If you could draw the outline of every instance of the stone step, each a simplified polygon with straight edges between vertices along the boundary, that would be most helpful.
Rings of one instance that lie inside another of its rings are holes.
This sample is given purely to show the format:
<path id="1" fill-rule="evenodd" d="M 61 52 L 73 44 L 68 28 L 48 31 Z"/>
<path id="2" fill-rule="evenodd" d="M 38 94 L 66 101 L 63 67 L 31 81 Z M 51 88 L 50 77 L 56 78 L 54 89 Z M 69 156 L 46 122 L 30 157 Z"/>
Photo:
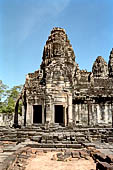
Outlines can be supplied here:
<path id="1" fill-rule="evenodd" d="M 15 147 L 7 146 L 9 147 L 5 147 L 3 150 L 3 152 L 13 152 L 17 150 L 18 148 L 19 147 Z"/>
<path id="2" fill-rule="evenodd" d="M 5 141 L 16 142 L 23 142 L 27 139 L 25 138 L 10 138 L 2 137 L 4 138 L 0 138 L 0 142 L 3 141 L 1 142 Z"/>
<path id="3" fill-rule="evenodd" d="M 93 143 L 83 143 L 81 144 L 85 147 L 95 147 L 95 144 Z"/>
<path id="4" fill-rule="evenodd" d="M 59 144 L 61 143 L 57 144 L 53 143 L 55 144 L 30 144 L 26 145 L 29 147 L 36 148 L 67 148 L 80 149 L 84 147 L 80 144 Z"/>

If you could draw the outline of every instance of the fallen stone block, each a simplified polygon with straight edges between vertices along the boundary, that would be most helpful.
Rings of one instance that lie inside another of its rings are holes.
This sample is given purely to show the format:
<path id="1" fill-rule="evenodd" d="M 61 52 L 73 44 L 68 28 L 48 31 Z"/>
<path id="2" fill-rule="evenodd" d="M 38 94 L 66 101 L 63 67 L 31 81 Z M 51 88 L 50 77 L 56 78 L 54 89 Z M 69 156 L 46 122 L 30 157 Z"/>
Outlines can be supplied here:
<path id="1" fill-rule="evenodd" d="M 58 135 L 58 140 L 61 141 L 63 140 L 63 135 Z"/>
<path id="2" fill-rule="evenodd" d="M 88 160 L 90 159 L 90 155 L 85 151 L 79 151 L 80 157 L 85 159 Z"/>
<path id="3" fill-rule="evenodd" d="M 71 154 L 72 154 L 72 158 L 76 158 L 80 159 L 80 156 L 79 151 L 72 151 Z"/>
<path id="4" fill-rule="evenodd" d="M 106 155 L 100 152 L 100 154 L 98 151 L 94 153 L 93 154 L 92 156 L 93 158 L 97 163 L 98 160 L 104 162 L 106 162 Z"/>
<path id="5" fill-rule="evenodd" d="M 113 155 L 107 155 L 106 158 L 106 162 L 109 163 L 113 163 Z"/>
<path id="6" fill-rule="evenodd" d="M 96 170 L 113 170 L 113 166 L 105 162 L 101 162 L 99 160 L 96 164 Z"/>

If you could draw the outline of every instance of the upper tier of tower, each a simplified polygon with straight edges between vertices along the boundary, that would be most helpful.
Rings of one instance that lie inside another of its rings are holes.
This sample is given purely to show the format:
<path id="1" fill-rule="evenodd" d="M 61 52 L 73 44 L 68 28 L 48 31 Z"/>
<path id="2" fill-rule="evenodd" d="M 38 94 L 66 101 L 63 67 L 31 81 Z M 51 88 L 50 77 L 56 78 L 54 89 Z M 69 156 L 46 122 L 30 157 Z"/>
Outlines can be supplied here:
<path id="1" fill-rule="evenodd" d="M 50 64 L 51 62 L 56 61 L 62 63 L 64 63 L 70 65 L 75 66 L 75 57 L 74 52 L 72 48 L 72 45 L 71 45 L 66 33 L 65 34 L 65 30 L 61 28 L 56 27 L 52 29 L 50 36 L 49 35 L 47 42 L 46 40 L 46 45 L 44 46 L 43 55 L 42 59 L 43 59 L 41 66 L 42 69 Z"/>

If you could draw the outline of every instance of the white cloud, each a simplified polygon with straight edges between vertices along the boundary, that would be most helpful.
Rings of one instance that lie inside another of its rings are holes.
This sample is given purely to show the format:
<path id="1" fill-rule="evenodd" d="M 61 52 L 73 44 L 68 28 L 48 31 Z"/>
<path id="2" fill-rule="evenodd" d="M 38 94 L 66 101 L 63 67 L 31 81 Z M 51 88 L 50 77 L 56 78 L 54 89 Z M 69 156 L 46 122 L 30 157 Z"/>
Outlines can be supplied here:
<path id="1" fill-rule="evenodd" d="M 33 29 L 37 23 L 41 24 L 42 23 L 44 18 L 46 17 L 46 18 L 51 16 L 55 17 L 53 16 L 59 15 L 59 13 L 63 11 L 68 5 L 70 1 L 71 0 L 46 0 L 44 4 L 39 8 L 38 5 L 36 5 L 32 6 L 32 10 L 29 11 L 29 15 L 28 13 L 25 17 L 24 15 L 23 25 L 20 31 L 21 37 L 20 35 L 21 41 L 24 41 L 29 35 L 30 34 L 32 33 Z"/>
<path id="2" fill-rule="evenodd" d="M 6 10 L 4 14 L 6 15 L 6 19 L 4 27 L 5 27 L 7 34 L 3 33 L 8 36 L 7 37 L 8 43 L 13 41 L 15 42 L 17 46 L 20 44 L 30 36 L 34 30 L 35 27 L 42 24 L 44 21 L 45 20 L 49 19 L 52 15 L 53 18 L 60 14 L 68 5 L 70 1 L 71 0 L 45 0 L 44 2 L 40 1 L 35 1 L 29 0 L 28 3 L 24 3 L 27 1 L 24 1 L 23 5 L 18 4 L 14 3 L 17 1 L 13 1 L 13 9 L 8 8 L 8 14 L 5 14 L 6 12 Z M 8 23 L 7 21 L 8 19 Z"/>
<path id="3" fill-rule="evenodd" d="M 53 0 L 52 3 L 53 8 L 55 9 L 57 13 L 59 13 L 63 11 L 68 5 L 70 1 L 71 0 Z"/>

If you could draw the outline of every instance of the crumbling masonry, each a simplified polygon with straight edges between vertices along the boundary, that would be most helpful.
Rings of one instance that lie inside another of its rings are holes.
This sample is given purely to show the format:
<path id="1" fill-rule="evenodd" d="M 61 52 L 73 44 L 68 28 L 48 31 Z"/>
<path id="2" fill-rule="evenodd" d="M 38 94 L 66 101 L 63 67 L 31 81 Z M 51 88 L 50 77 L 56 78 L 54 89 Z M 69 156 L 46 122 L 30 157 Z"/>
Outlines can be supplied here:
<path id="1" fill-rule="evenodd" d="M 94 127 L 110 127 L 112 124 L 112 112 L 113 90 L 113 48 L 110 54 L 108 65 L 101 56 L 98 56 L 92 67 L 92 72 L 88 72 L 85 70 L 80 70 L 78 65 L 75 61 L 75 55 L 72 46 L 69 41 L 64 29 L 58 28 L 53 28 L 44 48 L 43 53 L 42 62 L 39 70 L 32 73 L 28 73 L 24 87 L 22 92 L 21 97 L 23 101 L 23 124 L 25 125 L 52 123 L 58 123 L 65 126 L 71 126 Z"/>

